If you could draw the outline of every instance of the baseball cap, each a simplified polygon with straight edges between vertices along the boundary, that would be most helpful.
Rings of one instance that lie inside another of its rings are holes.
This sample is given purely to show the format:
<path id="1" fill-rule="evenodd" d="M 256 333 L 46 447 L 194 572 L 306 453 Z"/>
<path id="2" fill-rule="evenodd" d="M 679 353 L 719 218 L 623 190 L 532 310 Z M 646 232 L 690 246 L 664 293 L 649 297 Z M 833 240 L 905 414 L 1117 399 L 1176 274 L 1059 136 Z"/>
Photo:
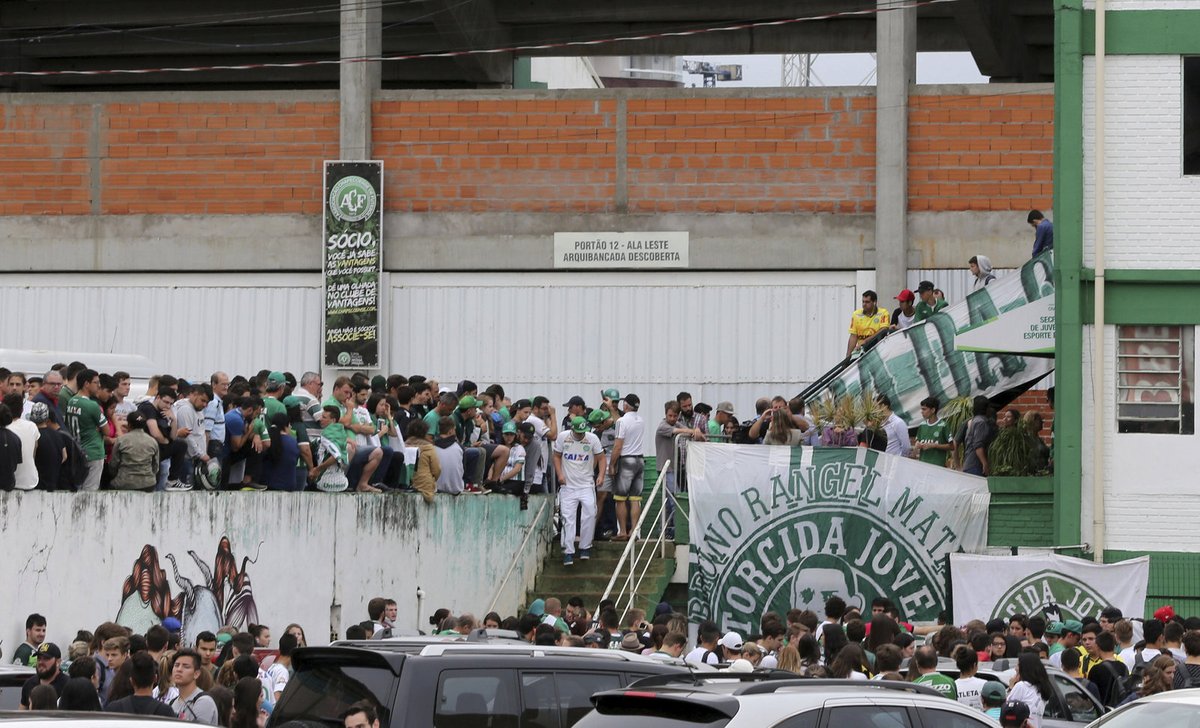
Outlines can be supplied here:
<path id="1" fill-rule="evenodd" d="M 1056 636 L 1061 636 L 1064 631 L 1064 623 L 1060 621 L 1052 621 L 1045 629 L 1044 634 Z"/>
<path id="2" fill-rule="evenodd" d="M 754 670 L 752 663 L 745 659 L 739 658 L 731 662 L 728 668 L 725 669 L 725 672 L 736 673 L 752 673 Z"/>
<path id="3" fill-rule="evenodd" d="M 62 656 L 59 647 L 53 643 L 49 642 L 43 642 L 38 648 L 36 652 L 37 659 L 41 659 L 45 658 L 50 659 L 61 659 Z"/>
<path id="4" fill-rule="evenodd" d="M 623 651 L 639 653 L 644 649 L 644 647 L 636 634 L 632 632 L 625 634 L 620 643 L 620 649 Z"/>
<path id="5" fill-rule="evenodd" d="M 628 394 L 623 398 L 626 403 L 635 407 L 640 407 L 640 398 L 635 394 Z"/>
<path id="6" fill-rule="evenodd" d="M 563 407 L 580 406 L 587 406 L 584 400 L 580 395 L 575 395 L 570 398 L 567 402 L 562 405 Z"/>
<path id="7" fill-rule="evenodd" d="M 507 421 L 502 426 L 502 434 L 517 434 L 517 424 L 513 421 Z"/>
<path id="8" fill-rule="evenodd" d="M 534 425 L 529 422 L 525 422 L 517 424 L 517 432 L 525 435 L 528 437 L 532 437 L 536 431 Z"/>
<path id="9" fill-rule="evenodd" d="M 588 422 L 585 418 L 576 416 L 572 418 L 570 422 L 571 428 L 574 432 L 579 433 L 587 432 L 589 428 Z"/>
<path id="10" fill-rule="evenodd" d="M 1011 726 L 1016 728 L 1020 728 L 1029 718 L 1030 714 L 1028 706 L 1025 703 L 1017 701 L 1008 701 L 1001 707 L 1000 722 L 1002 726 Z"/>
<path id="11" fill-rule="evenodd" d="M 729 632 L 722 637 L 720 641 L 721 646 L 733 650 L 739 651 L 742 649 L 743 641 L 741 636 L 734 632 Z"/>
<path id="12" fill-rule="evenodd" d="M 613 388 L 609 388 L 602 391 L 602 398 L 606 398 L 615 401 L 621 399 L 620 393 L 617 389 Z"/>
<path id="13" fill-rule="evenodd" d="M 935 290 L 935 286 L 933 282 L 926 280 L 920 282 L 917 289 L 917 292 L 920 293 L 927 291 L 931 291 Z"/>
<path id="14" fill-rule="evenodd" d="M 608 641 L 605 636 L 596 632 L 592 632 L 585 635 L 583 638 L 584 644 L 603 644 Z"/>
<path id="15" fill-rule="evenodd" d="M 1165 623 L 1176 616 L 1176 612 L 1171 605 L 1166 605 L 1154 611 L 1154 617 L 1159 620 Z M 29 418 L 32 420 L 32 411 Z M 45 404 L 40 406 L 45 407 Z M 34 406 L 38 406 L 36 403 Z"/>
<path id="16" fill-rule="evenodd" d="M 723 401 L 718 403 L 715 411 L 732 415 L 735 411 L 732 403 L 728 401 Z"/>
<path id="17" fill-rule="evenodd" d="M 702 415 L 706 415 L 712 411 L 712 406 L 704 402 L 700 402 L 695 404 L 693 408 L 694 412 Z"/>
<path id="18" fill-rule="evenodd" d="M 914 301 L 915 297 L 914 293 L 909 289 L 903 289 L 895 298 L 901 302 L 908 301 Z"/>
<path id="19" fill-rule="evenodd" d="M 528 399 L 521 399 L 512 404 L 512 411 L 515 412 L 521 409 L 528 408 L 532 408 L 532 402 Z"/>
<path id="20" fill-rule="evenodd" d="M 484 403 L 469 395 L 465 395 L 458 401 L 458 410 L 465 410 L 471 408 L 482 406 Z"/>
<path id="21" fill-rule="evenodd" d="M 530 605 L 528 609 L 529 613 L 535 616 L 544 616 L 544 600 L 539 598 L 534 600 Z"/>
<path id="22" fill-rule="evenodd" d="M 1075 620 L 1068 620 L 1063 623 L 1064 629 L 1064 633 L 1073 633 L 1078 635 L 1082 633 L 1083 626 L 1082 622 Z"/>
<path id="23" fill-rule="evenodd" d="M 281 372 L 277 371 L 273 371 L 268 374 L 267 382 L 282 385 L 286 385 L 286 376 Z"/>
<path id="24" fill-rule="evenodd" d="M 174 617 L 168 617 L 162 621 L 162 626 L 170 632 L 178 632 L 181 628 L 181 624 L 180 620 Z"/>
<path id="25" fill-rule="evenodd" d="M 611 416 L 609 412 L 598 408 L 591 411 L 587 416 L 587 420 L 594 425 L 599 424 L 609 419 Z"/>
<path id="26" fill-rule="evenodd" d="M 50 417 L 49 409 L 46 404 L 39 402 L 34 402 L 31 407 L 26 419 L 36 424 L 48 421 Z"/>
<path id="27" fill-rule="evenodd" d="M 990 680 L 985 683 L 980 692 L 981 698 L 991 703 L 1004 703 L 1007 697 L 1007 689 L 1000 681 Z"/>
<path id="28" fill-rule="evenodd" d="M 302 408 L 302 402 L 298 396 L 290 395 L 282 399 L 282 404 L 287 408 Z"/>

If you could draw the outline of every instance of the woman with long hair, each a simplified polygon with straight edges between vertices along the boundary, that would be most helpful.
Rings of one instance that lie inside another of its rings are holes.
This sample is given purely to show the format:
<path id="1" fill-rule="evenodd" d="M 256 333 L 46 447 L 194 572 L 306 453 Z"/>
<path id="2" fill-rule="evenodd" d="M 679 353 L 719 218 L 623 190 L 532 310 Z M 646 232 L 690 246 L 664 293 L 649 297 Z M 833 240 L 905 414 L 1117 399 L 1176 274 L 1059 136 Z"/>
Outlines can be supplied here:
<path id="1" fill-rule="evenodd" d="M 807 674 L 801 664 L 798 649 L 793 645 L 789 644 L 781 648 L 778 653 L 777 662 L 777 669 L 786 671 L 801 675 Z"/>
<path id="2" fill-rule="evenodd" d="M 822 627 L 823 633 L 824 655 L 823 664 L 827 666 L 831 665 L 841 649 L 849 643 L 844 630 L 841 625 L 833 624 L 827 624 Z"/>
<path id="3" fill-rule="evenodd" d="M 802 674 L 811 674 L 812 669 L 821 664 L 821 646 L 812 634 L 804 634 L 795 642 L 796 648 L 798 651 Z"/>
<path id="4" fill-rule="evenodd" d="M 233 693 L 229 688 L 215 684 L 212 688 L 206 691 L 213 700 L 217 708 L 218 725 L 226 728 L 230 728 L 230 720 L 233 702 Z"/>
<path id="5" fill-rule="evenodd" d="M 891 644 L 900 630 L 898 624 L 890 617 L 884 614 L 878 614 L 871 618 L 869 633 L 867 637 L 867 650 L 873 654 L 878 652 L 879 647 L 886 644 Z"/>
<path id="6" fill-rule="evenodd" d="M 307 647 L 306 637 L 303 629 L 298 623 L 291 623 L 284 630 L 285 634 L 292 634 L 297 640 L 297 647 Z"/>
<path id="7" fill-rule="evenodd" d="M 115 489 L 149 492 L 154 490 L 159 472 L 160 455 L 159 444 L 147 431 L 145 416 L 136 411 L 127 416 L 128 431 L 118 437 L 113 445 L 109 464 L 113 474 L 112 484 Z"/>
<path id="8" fill-rule="evenodd" d="M 59 710 L 99 712 L 102 710 L 95 686 L 90 679 L 82 677 L 76 677 L 68 680 L 58 701 Z"/>
<path id="9" fill-rule="evenodd" d="M 237 681 L 233 689 L 233 705 L 230 717 L 230 728 L 262 728 L 263 723 L 260 718 L 262 699 L 262 686 L 259 680 L 253 677 L 243 677 Z"/>
<path id="10" fill-rule="evenodd" d="M 1017 670 L 1008 694 L 1009 701 L 1025 703 L 1029 707 L 1031 728 L 1040 728 L 1047 701 L 1054 695 L 1054 689 L 1046 670 L 1038 655 L 1031 652 L 1022 652 L 1018 658 Z"/>
<path id="11" fill-rule="evenodd" d="M 865 666 L 866 658 L 862 648 L 856 644 L 847 644 L 838 651 L 834 660 L 827 666 L 831 677 L 856 680 L 868 680 Z"/>
<path id="12" fill-rule="evenodd" d="M 770 421 L 767 433 L 764 438 L 763 443 L 769 445 L 797 446 L 803 443 L 804 437 L 800 430 L 795 427 L 789 411 L 785 408 L 771 410 Z"/>

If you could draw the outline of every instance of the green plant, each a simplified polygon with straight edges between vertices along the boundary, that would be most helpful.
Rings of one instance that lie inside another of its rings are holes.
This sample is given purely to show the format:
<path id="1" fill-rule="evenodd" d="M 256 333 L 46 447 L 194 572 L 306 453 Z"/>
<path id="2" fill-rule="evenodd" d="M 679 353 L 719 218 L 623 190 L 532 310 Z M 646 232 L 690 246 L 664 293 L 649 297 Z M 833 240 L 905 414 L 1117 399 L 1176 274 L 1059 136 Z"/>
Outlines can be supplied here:
<path id="1" fill-rule="evenodd" d="M 952 437 L 956 438 L 954 445 L 954 462 L 962 463 L 963 443 L 957 439 L 959 430 L 973 417 L 973 398 L 969 396 L 963 396 L 948 401 L 939 411 L 939 417 L 947 423 Z"/>
<path id="2" fill-rule="evenodd" d="M 1012 426 L 1000 429 L 988 448 L 989 474 L 995 476 L 1024 476 L 1033 474 L 1035 467 L 1035 454 L 1032 442 L 1023 422 L 1019 421 Z"/>

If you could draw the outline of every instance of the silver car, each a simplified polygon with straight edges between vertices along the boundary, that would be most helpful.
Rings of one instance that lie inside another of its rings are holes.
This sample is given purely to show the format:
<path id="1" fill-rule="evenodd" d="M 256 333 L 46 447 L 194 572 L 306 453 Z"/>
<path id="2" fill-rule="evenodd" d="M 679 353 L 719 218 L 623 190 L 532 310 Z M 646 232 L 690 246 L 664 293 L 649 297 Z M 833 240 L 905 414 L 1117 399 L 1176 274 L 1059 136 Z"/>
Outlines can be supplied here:
<path id="1" fill-rule="evenodd" d="M 1088 728 L 1098 727 L 1109 728 L 1200 728 L 1200 689 L 1182 689 L 1169 691 L 1142 698 L 1121 707 L 1089 725 Z"/>

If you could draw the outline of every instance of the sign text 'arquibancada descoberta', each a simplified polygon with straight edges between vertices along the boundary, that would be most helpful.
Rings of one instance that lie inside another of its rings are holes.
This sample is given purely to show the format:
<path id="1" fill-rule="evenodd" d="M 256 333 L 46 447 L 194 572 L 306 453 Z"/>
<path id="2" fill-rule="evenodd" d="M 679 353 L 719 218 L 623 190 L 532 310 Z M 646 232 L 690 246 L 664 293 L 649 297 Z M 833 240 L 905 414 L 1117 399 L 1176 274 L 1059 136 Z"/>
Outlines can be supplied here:
<path id="1" fill-rule="evenodd" d="M 978 552 L 985 546 L 989 497 L 986 480 L 908 459 L 859 448 L 808 448 L 692 443 L 688 447 L 689 500 L 693 549 L 689 583 L 689 613 L 693 621 L 712 619 L 725 631 L 754 632 L 764 612 L 784 613 L 793 607 L 823 613 L 825 599 L 835 594 L 865 611 L 875 597 L 889 597 L 908 620 L 931 620 L 945 607 L 945 555 L 956 551 Z"/>
<path id="2" fill-rule="evenodd" d="M 380 282 L 382 239 L 382 161 L 343 162 L 327 161 L 325 167 L 323 251 L 325 327 L 323 361 L 326 366 L 337 367 L 371 368 L 379 366 L 380 300 Z"/>

